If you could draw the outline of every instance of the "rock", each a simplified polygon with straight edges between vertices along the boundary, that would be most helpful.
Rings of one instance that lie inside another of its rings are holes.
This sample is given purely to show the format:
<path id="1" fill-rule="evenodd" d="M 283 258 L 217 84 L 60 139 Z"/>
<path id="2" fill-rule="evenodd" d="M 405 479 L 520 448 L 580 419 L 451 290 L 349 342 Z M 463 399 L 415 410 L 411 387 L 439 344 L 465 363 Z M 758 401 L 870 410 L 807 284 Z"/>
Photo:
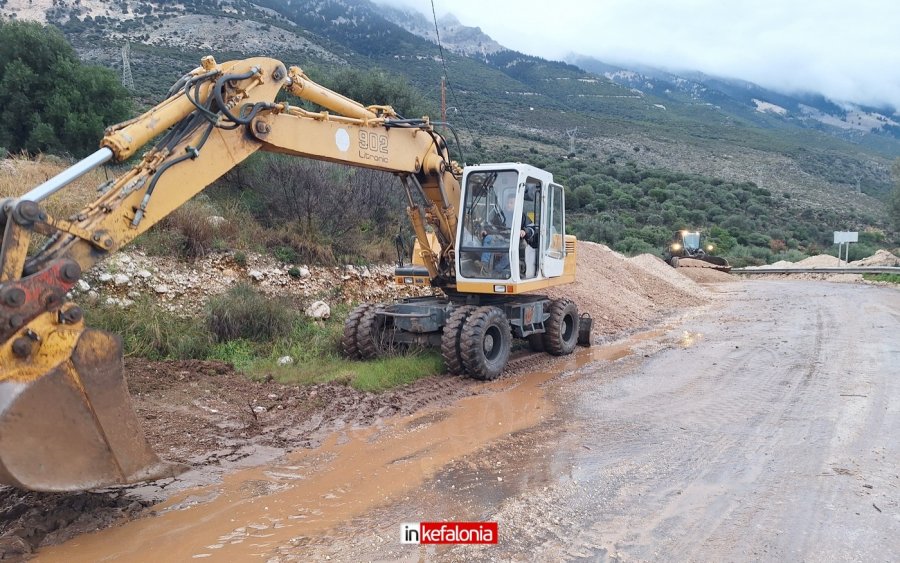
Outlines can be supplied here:
<path id="1" fill-rule="evenodd" d="M 326 319 L 330 317 L 330 306 L 323 301 L 316 301 L 307 307 L 305 311 L 306 315 L 316 320 Z"/>
<path id="2" fill-rule="evenodd" d="M 143 269 L 137 272 L 137 276 L 142 278 L 146 280 L 153 277 L 153 274 L 149 271 L 145 269 Z"/>
<path id="3" fill-rule="evenodd" d="M 170 290 L 168 286 L 164 284 L 159 284 L 154 287 L 154 291 L 159 294 L 165 294 L 169 293 Z"/>
<path id="4" fill-rule="evenodd" d="M 274 394 L 269 394 L 268 393 L 267 398 L 271 400 L 276 400 L 278 399 L 278 395 Z"/>
<path id="5" fill-rule="evenodd" d="M 98 280 L 103 283 L 107 283 L 112 280 L 113 280 L 113 276 L 107 272 L 103 272 L 98 276 Z"/>
<path id="6" fill-rule="evenodd" d="M 345 266 L 345 270 L 348 275 L 358 274 L 357 270 L 356 269 L 353 265 L 347 265 Z"/>
<path id="7" fill-rule="evenodd" d="M 77 283 L 77 287 L 80 291 L 85 292 L 90 291 L 91 287 L 85 280 L 81 279 L 79 279 Z"/>
<path id="8" fill-rule="evenodd" d="M 257 407 L 253 407 L 253 412 L 256 413 L 263 413 L 267 411 L 266 407 L 262 406 L 255 406 Z"/>
<path id="9" fill-rule="evenodd" d="M 311 275 L 310 272 L 309 268 L 305 266 L 300 266 L 298 269 L 300 278 L 307 278 Z"/>
<path id="10" fill-rule="evenodd" d="M 265 274 L 262 272 L 256 269 L 248 271 L 248 276 L 255 281 L 259 282 L 263 280 L 265 278 Z"/>
<path id="11" fill-rule="evenodd" d="M 226 222 L 225 218 L 221 216 L 211 216 L 207 218 L 208 224 L 214 228 L 218 228 Z"/>
<path id="12" fill-rule="evenodd" d="M 115 285 L 119 286 L 128 284 L 131 281 L 129 276 L 125 274 L 121 273 L 117 274 L 113 277 L 113 281 Z"/>
<path id="13" fill-rule="evenodd" d="M 132 299 L 136 299 L 140 298 L 141 294 L 139 291 L 133 290 L 127 293 L 128 297 Z"/>
<path id="14" fill-rule="evenodd" d="M 277 359 L 277 364 L 280 366 L 289 365 L 294 363 L 294 358 L 288 355 L 281 357 Z"/>
<path id="15" fill-rule="evenodd" d="M 132 258 L 126 254 L 122 254 L 117 257 L 119 263 L 123 264 L 127 264 L 132 262 Z"/>

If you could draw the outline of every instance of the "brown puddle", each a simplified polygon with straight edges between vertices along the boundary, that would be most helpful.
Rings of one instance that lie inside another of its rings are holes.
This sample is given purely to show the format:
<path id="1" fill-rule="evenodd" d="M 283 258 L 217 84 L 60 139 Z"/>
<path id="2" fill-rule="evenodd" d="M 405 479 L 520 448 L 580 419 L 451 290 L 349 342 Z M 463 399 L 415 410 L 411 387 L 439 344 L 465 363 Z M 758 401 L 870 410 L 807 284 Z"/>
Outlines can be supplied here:
<path id="1" fill-rule="evenodd" d="M 282 463 L 241 471 L 225 476 L 222 483 L 181 493 L 154 508 L 158 516 L 139 519 L 110 529 L 77 537 L 62 545 L 40 550 L 38 559 L 42 561 L 90 561 L 117 560 L 140 561 L 201 559 L 241 560 L 266 556 L 293 539 L 322 534 L 374 508 L 387 504 L 413 491 L 449 462 L 474 452 L 504 436 L 534 426 L 553 413 L 541 385 L 558 374 L 600 360 L 613 361 L 628 355 L 636 343 L 666 334 L 659 330 L 636 334 L 625 341 L 611 345 L 578 350 L 569 362 L 556 365 L 553 372 L 536 372 L 483 385 L 481 394 L 463 399 L 450 406 L 389 421 L 384 425 L 335 434 L 318 449 L 288 454 Z"/>

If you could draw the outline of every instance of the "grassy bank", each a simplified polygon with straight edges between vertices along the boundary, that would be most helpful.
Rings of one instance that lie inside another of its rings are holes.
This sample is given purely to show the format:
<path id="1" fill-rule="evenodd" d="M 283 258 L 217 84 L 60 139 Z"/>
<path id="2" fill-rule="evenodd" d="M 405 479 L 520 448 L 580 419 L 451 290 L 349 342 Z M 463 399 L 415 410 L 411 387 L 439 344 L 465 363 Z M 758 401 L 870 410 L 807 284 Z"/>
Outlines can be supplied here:
<path id="1" fill-rule="evenodd" d="M 868 281 L 873 281 L 886 282 L 896 284 L 900 284 L 900 274 L 890 274 L 885 273 L 881 274 L 863 274 L 863 278 Z"/>
<path id="2" fill-rule="evenodd" d="M 307 317 L 289 302 L 264 296 L 248 285 L 240 285 L 224 295 L 212 299 L 203 315 L 184 317 L 165 310 L 150 298 L 140 299 L 129 307 L 99 304 L 86 308 L 87 324 L 122 336 L 126 354 L 155 360 L 178 359 L 203 359 L 225 361 L 252 379 L 274 379 L 282 383 L 305 385 L 332 381 L 349 385 L 359 390 L 377 392 L 410 383 L 422 377 L 442 373 L 444 368 L 439 354 L 429 351 L 415 351 L 405 355 L 370 361 L 349 361 L 340 354 L 340 341 L 344 320 L 351 309 L 343 304 L 333 308 L 329 319 L 317 322 Z M 293 362 L 279 365 L 279 359 L 289 355 Z"/>

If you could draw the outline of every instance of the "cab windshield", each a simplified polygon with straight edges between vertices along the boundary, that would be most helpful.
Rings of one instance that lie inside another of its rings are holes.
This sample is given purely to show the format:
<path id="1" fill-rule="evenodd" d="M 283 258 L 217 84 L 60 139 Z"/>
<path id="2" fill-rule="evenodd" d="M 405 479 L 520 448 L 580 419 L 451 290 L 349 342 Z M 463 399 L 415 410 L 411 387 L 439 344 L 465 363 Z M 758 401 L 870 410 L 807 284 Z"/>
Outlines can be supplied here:
<path id="1" fill-rule="evenodd" d="M 485 171 L 470 173 L 467 177 L 463 218 L 461 229 L 460 262 L 460 271 L 463 277 L 472 278 L 508 280 L 511 276 L 510 259 L 510 238 L 514 217 L 518 171 Z"/>
<path id="2" fill-rule="evenodd" d="M 699 232 L 693 232 L 689 233 L 685 233 L 683 236 L 683 244 L 686 249 L 690 249 L 695 250 L 700 248 L 700 236 Z"/>

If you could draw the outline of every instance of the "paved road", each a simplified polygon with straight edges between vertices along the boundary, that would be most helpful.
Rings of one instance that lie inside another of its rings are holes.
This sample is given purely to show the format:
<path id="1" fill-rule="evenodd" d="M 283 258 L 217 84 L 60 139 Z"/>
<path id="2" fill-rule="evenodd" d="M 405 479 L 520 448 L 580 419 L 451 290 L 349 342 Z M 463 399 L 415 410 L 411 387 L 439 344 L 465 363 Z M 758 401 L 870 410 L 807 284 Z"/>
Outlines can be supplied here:
<path id="1" fill-rule="evenodd" d="M 533 560 L 687 560 L 896 561 L 900 550 L 900 291 L 891 288 L 803 281 L 753 281 L 725 286 L 723 299 L 657 338 L 643 342 L 622 360 L 592 363 L 546 384 L 558 413 L 540 425 L 501 440 L 481 452 L 453 462 L 407 498 L 355 519 L 324 537 L 280 549 L 280 560 L 330 557 L 337 560 L 432 558 L 447 561 L 478 559 Z M 441 548 L 398 545 L 400 523 L 442 519 L 499 521 L 501 540 L 499 546 Z"/>

